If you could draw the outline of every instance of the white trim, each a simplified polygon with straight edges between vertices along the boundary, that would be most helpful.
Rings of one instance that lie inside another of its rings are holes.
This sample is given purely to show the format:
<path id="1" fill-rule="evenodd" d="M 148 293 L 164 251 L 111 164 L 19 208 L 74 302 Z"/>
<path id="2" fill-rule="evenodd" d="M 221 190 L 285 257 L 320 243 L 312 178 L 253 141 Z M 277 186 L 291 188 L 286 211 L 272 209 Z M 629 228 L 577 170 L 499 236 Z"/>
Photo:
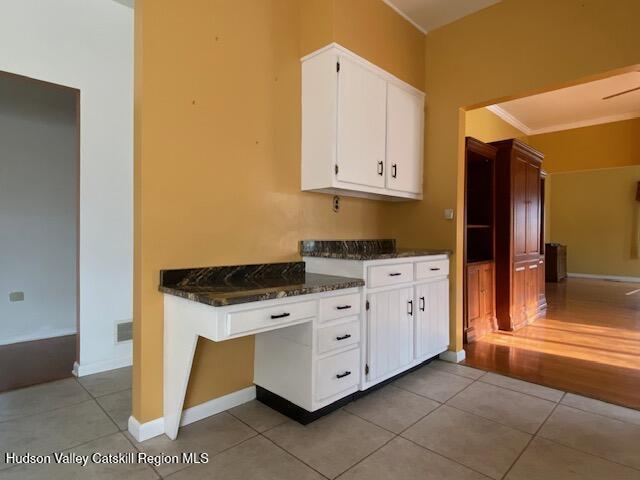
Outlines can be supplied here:
<path id="1" fill-rule="evenodd" d="M 514 116 L 496 104 L 497 105 L 490 105 L 485 108 L 527 135 L 536 135 L 585 127 L 634 119 L 640 117 L 640 112 L 630 112 L 584 120 L 562 124 L 558 124 L 551 126 L 537 129 L 531 128 L 526 125 Z"/>
<path id="2" fill-rule="evenodd" d="M 5 339 L 0 339 L 0 346 L 12 344 L 19 343 L 42 340 L 77 334 L 77 330 L 75 327 L 71 329 L 65 329 L 52 332 L 48 332 L 37 334 L 25 335 L 7 338 Z"/>
<path id="3" fill-rule="evenodd" d="M 306 61 L 331 49 L 337 50 L 339 54 L 347 55 L 352 60 L 362 65 L 387 81 L 393 83 L 399 87 L 404 89 L 414 94 L 421 96 L 421 98 L 425 98 L 427 94 L 410 84 L 387 71 L 376 65 L 354 52 L 335 42 L 333 42 L 321 48 L 306 55 L 300 59 L 301 63 Z"/>
<path id="4" fill-rule="evenodd" d="M 623 282 L 640 283 L 640 277 L 628 276 L 605 275 L 597 274 L 575 273 L 567 273 L 567 276 L 573 278 L 599 279 L 619 282 Z"/>
<path id="5" fill-rule="evenodd" d="M 535 132 L 532 129 L 520 121 L 515 117 L 497 105 L 491 105 L 484 107 L 488 110 L 496 115 L 503 120 L 522 132 L 527 135 L 531 135 Z"/>
<path id="6" fill-rule="evenodd" d="M 449 350 L 440 354 L 439 357 L 442 360 L 453 363 L 459 363 L 466 358 L 466 353 L 464 349 L 462 349 L 456 352 L 456 351 Z"/>
<path id="7" fill-rule="evenodd" d="M 181 419 L 180 426 L 184 426 L 195 422 L 248 402 L 256 398 L 256 390 L 254 385 L 248 387 L 183 410 Z M 164 416 L 145 423 L 140 424 L 135 417 L 130 416 L 128 422 L 128 432 L 139 442 L 161 435 L 165 433 Z"/>
<path id="8" fill-rule="evenodd" d="M 123 357 L 89 364 L 80 364 L 76 361 L 74 364 L 72 373 L 76 376 L 79 377 L 125 367 L 132 365 L 132 355 L 128 355 Z"/>
<path id="9" fill-rule="evenodd" d="M 413 20 L 406 14 L 402 11 L 395 5 L 393 4 L 391 0 L 381 0 L 398 14 L 412 25 L 422 33 L 425 35 L 429 32 L 422 27 Z"/>

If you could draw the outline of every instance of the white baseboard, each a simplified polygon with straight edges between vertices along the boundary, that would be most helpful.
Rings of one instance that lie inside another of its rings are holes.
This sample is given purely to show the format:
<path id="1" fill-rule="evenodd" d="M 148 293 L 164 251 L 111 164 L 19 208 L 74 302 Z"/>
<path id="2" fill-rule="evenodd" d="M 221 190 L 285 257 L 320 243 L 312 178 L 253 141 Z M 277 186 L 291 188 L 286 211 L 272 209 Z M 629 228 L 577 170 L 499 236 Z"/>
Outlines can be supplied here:
<path id="1" fill-rule="evenodd" d="M 575 273 L 567 273 L 567 277 L 578 278 L 597 279 L 613 281 L 622 282 L 640 283 L 640 277 L 628 276 L 605 275 L 597 274 Z"/>
<path id="2" fill-rule="evenodd" d="M 457 351 L 453 351 L 449 350 L 440 354 L 439 357 L 440 359 L 445 361 L 454 363 L 458 363 L 462 361 L 466 358 L 466 353 L 464 349 Z"/>
<path id="3" fill-rule="evenodd" d="M 132 365 L 132 355 L 122 357 L 104 361 L 87 364 L 79 364 L 78 362 L 74 362 L 73 370 L 72 372 L 76 377 L 80 377 L 93 374 L 111 370 L 126 367 Z"/>
<path id="4" fill-rule="evenodd" d="M 250 401 L 256 398 L 256 392 L 255 385 L 242 389 L 184 410 L 182 414 L 180 425 L 184 426 L 206 418 Z M 141 424 L 133 416 L 129 416 L 128 427 L 129 432 L 137 441 L 141 442 L 164 433 L 164 419 L 163 417 Z"/>

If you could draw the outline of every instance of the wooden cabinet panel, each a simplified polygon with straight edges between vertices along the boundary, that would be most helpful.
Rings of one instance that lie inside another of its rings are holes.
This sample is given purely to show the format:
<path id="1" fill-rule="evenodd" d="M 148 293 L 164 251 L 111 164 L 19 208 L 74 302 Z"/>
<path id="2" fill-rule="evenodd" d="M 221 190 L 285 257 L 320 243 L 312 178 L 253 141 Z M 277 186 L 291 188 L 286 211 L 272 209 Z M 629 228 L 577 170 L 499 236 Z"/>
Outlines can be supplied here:
<path id="1" fill-rule="evenodd" d="M 527 264 L 525 273 L 526 291 L 526 306 L 527 318 L 532 318 L 536 314 L 538 306 L 539 296 L 539 278 L 538 269 L 539 267 L 537 259 L 536 261 Z"/>
<path id="2" fill-rule="evenodd" d="M 546 302 L 546 295 L 545 291 L 546 287 L 545 262 L 545 258 L 541 258 L 538 262 L 538 298 L 538 307 L 539 311 L 545 309 L 547 305 Z"/>
<path id="3" fill-rule="evenodd" d="M 481 272 L 481 291 L 483 299 L 482 305 L 483 317 L 492 324 L 495 318 L 495 297 L 494 293 L 495 275 L 493 262 L 482 265 Z M 493 330 L 493 325 L 491 325 L 489 329 Z"/>
<path id="4" fill-rule="evenodd" d="M 512 285 L 511 325 L 510 329 L 512 330 L 517 328 L 526 322 L 526 304 L 527 300 L 526 295 L 527 289 L 526 276 L 526 264 L 515 264 L 513 272 Z"/>
<path id="5" fill-rule="evenodd" d="M 494 287 L 495 279 L 493 262 L 476 263 L 467 266 L 467 293 L 466 331 L 467 341 L 471 342 L 496 329 L 495 318 L 495 306 Z"/>
<path id="6" fill-rule="evenodd" d="M 377 187 L 385 187 L 384 169 L 386 140 L 386 81 L 374 73 L 346 57 L 340 57 L 340 73 L 338 77 L 338 136 L 337 141 L 338 177 L 340 181 Z"/>
<path id="7" fill-rule="evenodd" d="M 369 367 L 369 373 L 368 380 L 371 381 L 402 368 L 413 360 L 413 316 L 411 312 L 415 313 L 415 306 L 413 300 L 413 287 L 399 289 L 366 295 L 370 305 L 368 313 L 367 363 Z"/>
<path id="8" fill-rule="evenodd" d="M 540 169 L 537 165 L 526 164 L 526 254 L 533 254 L 539 253 L 540 244 Z"/>
<path id="9" fill-rule="evenodd" d="M 526 255 L 527 249 L 527 166 L 526 162 L 518 158 L 514 161 L 513 170 L 512 196 L 513 200 L 512 206 L 513 210 L 513 250 L 514 256 Z"/>
<path id="10" fill-rule="evenodd" d="M 467 322 L 468 328 L 475 328 L 481 317 L 483 308 L 481 304 L 481 266 L 476 264 L 467 266 Z"/>

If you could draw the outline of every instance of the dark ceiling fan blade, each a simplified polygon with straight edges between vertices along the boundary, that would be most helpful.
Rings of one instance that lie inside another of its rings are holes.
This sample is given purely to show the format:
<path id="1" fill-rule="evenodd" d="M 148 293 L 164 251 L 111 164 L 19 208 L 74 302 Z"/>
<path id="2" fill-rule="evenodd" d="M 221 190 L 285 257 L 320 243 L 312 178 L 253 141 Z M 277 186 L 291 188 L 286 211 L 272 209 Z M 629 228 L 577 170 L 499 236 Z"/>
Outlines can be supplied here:
<path id="1" fill-rule="evenodd" d="M 618 93 L 603 97 L 602 100 L 606 100 L 629 93 L 640 90 L 640 86 L 634 88 L 619 92 Z"/>

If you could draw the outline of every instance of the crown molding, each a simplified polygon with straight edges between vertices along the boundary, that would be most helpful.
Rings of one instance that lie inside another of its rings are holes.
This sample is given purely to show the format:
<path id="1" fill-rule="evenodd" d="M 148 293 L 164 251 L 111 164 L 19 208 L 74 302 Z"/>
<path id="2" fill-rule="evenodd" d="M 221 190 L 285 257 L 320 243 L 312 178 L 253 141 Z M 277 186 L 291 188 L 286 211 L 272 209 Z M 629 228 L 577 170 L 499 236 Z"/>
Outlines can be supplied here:
<path id="1" fill-rule="evenodd" d="M 423 28 L 414 21 L 406 14 L 402 11 L 395 5 L 393 4 L 391 0 L 382 0 L 383 2 L 391 8 L 399 15 L 402 17 L 422 33 L 425 35 L 429 32 Z"/>
<path id="2" fill-rule="evenodd" d="M 485 108 L 493 113 L 503 120 L 527 135 L 531 135 L 535 132 L 525 124 L 520 121 L 515 117 L 497 105 L 490 105 L 485 107 Z"/>

